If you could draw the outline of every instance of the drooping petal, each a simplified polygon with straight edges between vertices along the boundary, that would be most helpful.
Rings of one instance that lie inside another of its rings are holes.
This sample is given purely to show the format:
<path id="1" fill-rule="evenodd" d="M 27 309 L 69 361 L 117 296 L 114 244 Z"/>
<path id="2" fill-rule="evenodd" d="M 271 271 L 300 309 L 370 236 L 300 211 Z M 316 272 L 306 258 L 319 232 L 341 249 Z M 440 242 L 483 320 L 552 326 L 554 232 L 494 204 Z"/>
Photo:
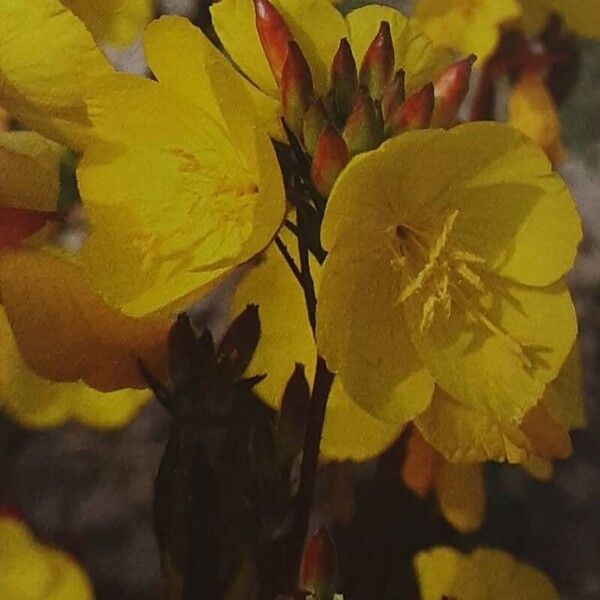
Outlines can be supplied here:
<path id="1" fill-rule="evenodd" d="M 29 127 L 56 141 L 78 149 L 85 145 L 92 134 L 85 104 L 85 97 L 88 89 L 96 79 L 111 70 L 109 64 L 95 44 L 93 38 L 82 22 L 78 19 L 57 0 L 11 0 L 0 5 L 0 104 Z"/>
<path id="2" fill-rule="evenodd" d="M 273 0 L 272 4 L 279 10 L 299 45 L 311 68 L 317 94 L 326 93 L 330 66 L 341 39 L 347 35 L 347 30 L 342 16 L 332 4 L 326 0 Z M 246 75 L 262 90 L 275 97 L 279 96 L 276 84 L 265 56 L 256 30 L 254 4 L 252 0 L 222 0 L 210 6 L 214 25 L 218 35 L 225 48 Z"/>
<path id="3" fill-rule="evenodd" d="M 535 142 L 546 154 L 553 165 L 557 166 L 563 161 L 565 152 L 561 143 L 561 124 L 556 106 L 540 75 L 536 73 L 525 73 L 511 89 L 508 110 L 508 124 L 523 132 Z"/>
<path id="4" fill-rule="evenodd" d="M 461 533 L 468 533 L 476 530 L 480 527 L 484 517 L 486 500 L 482 468 L 481 464 L 456 464 L 444 460 L 440 462 L 435 484 L 437 497 L 441 513 L 450 524 Z"/>
<path id="5" fill-rule="evenodd" d="M 82 196 L 90 206 L 104 206 L 115 212 L 114 227 L 132 229 L 138 233 L 137 252 L 143 256 L 142 269 L 157 274 L 151 294 L 127 307 L 129 314 L 147 314 L 220 277 L 226 270 L 244 262 L 262 250 L 269 242 L 283 219 L 285 204 L 280 172 L 272 145 L 266 134 L 260 130 L 253 131 L 252 147 L 237 148 L 227 132 L 197 107 L 170 93 L 162 85 L 132 76 L 120 75 L 118 83 L 108 82 L 105 91 L 96 95 L 97 104 L 92 104 L 94 120 L 100 130 L 118 137 L 114 143 L 96 143 L 88 148 L 78 168 L 78 179 Z M 120 212 L 127 221 L 115 218 Z M 173 283 L 165 287 L 160 284 L 169 280 Z"/>
<path id="6" fill-rule="evenodd" d="M 552 174 L 551 166 L 541 151 L 522 134 L 507 126 L 491 123 L 470 123 L 447 131 L 436 130 L 407 133 L 390 140 L 374 151 L 357 157 L 339 178 L 329 200 L 322 231 L 325 248 L 331 247 L 339 231 L 358 227 L 365 212 L 393 228 L 404 223 L 413 229 L 428 232 L 441 216 L 456 213 L 451 232 L 451 244 L 482 259 L 487 270 L 529 285 L 546 285 L 555 281 L 572 265 L 581 234 L 581 226 L 570 193 L 558 176 Z"/>
<path id="7" fill-rule="evenodd" d="M 436 44 L 459 51 L 465 55 L 472 53 L 476 54 L 480 62 L 485 61 L 495 49 L 499 40 L 501 26 L 505 25 L 518 18 L 521 13 L 521 7 L 518 0 L 454 0 L 443 2 L 436 0 L 418 0 L 414 13 L 415 17 L 428 35 Z"/>
<path id="8" fill-rule="evenodd" d="M 136 40 L 152 17 L 153 9 L 153 0 L 105 0 L 101 3 L 88 0 L 61 0 L 63 4 L 85 23 L 98 42 L 107 42 L 116 46 L 128 46 Z"/>
<path id="9" fill-rule="evenodd" d="M 392 266 L 393 256 L 384 243 L 384 237 L 377 231 L 368 231 L 365 226 L 360 232 L 361 240 L 360 245 L 354 236 L 338 240 L 324 263 L 321 285 L 318 294 L 317 335 L 319 351 L 326 360 L 329 368 L 339 376 L 346 393 L 363 408 L 377 417 L 400 424 L 407 422 L 425 409 L 430 401 L 433 388 L 433 379 L 418 357 L 415 349 L 412 345 L 401 307 L 397 300 L 400 293 L 399 279 Z"/>
<path id="10" fill-rule="evenodd" d="M 0 206 L 5 207 L 45 211 L 52 211 L 56 209 L 60 179 L 59 171 L 60 147 L 33 132 L 14 131 L 16 132 L 0 132 Z"/>
<path id="11" fill-rule="evenodd" d="M 86 285 L 79 269 L 58 258 L 36 251 L 22 250 L 0 253 L 0 296 L 20 352 L 26 363 L 40 376 L 57 381 L 84 381 L 99 390 L 108 391 L 131 387 L 142 388 L 147 386 L 140 374 L 138 361 L 142 361 L 152 373 L 162 373 L 165 365 L 166 341 L 170 322 L 163 319 L 132 319 L 110 308 Z"/>
<path id="12" fill-rule="evenodd" d="M 92 585 L 87 576 L 71 556 L 65 552 L 43 545 L 35 539 L 24 524 L 11 517 L 0 517 L 0 561 L 3 567 L 0 573 L 0 587 L 4 597 L 8 599 L 38 600 L 93 600 L 94 596 Z"/>
<path id="13" fill-rule="evenodd" d="M 267 374 L 266 378 L 255 387 L 257 393 L 273 408 L 278 409 L 286 385 L 297 363 L 305 365 L 307 379 L 311 384 L 314 375 L 317 353 L 308 318 L 303 292 L 275 245 L 271 245 L 263 255 L 260 263 L 247 273 L 237 288 L 232 304 L 232 315 L 249 303 L 258 303 L 261 326 L 261 339 L 248 369 L 248 375 Z M 321 447 L 322 456 L 338 460 L 365 460 L 378 454 L 390 445 L 400 432 L 400 426 L 383 423 L 365 412 L 346 395 L 338 381 L 334 381 L 328 404 Z M 291 254 L 296 255 L 293 236 L 281 232 Z M 312 264 L 312 275 L 319 279 L 318 265 Z"/>
<path id="14" fill-rule="evenodd" d="M 427 410 L 416 419 L 415 423 L 425 439 L 450 462 L 481 462 L 489 460 L 506 461 L 513 463 L 523 463 L 532 452 L 532 443 L 516 424 L 502 421 L 496 418 L 486 407 L 470 406 L 460 403 L 437 388 L 431 403 Z"/>
<path id="15" fill-rule="evenodd" d="M 346 19 L 349 32 L 351 45 L 358 65 L 360 65 L 366 51 L 375 36 L 382 21 L 389 22 L 395 55 L 395 70 L 404 69 L 406 73 L 406 87 L 409 92 L 416 90 L 437 77 L 440 73 L 451 61 L 451 54 L 446 50 L 434 45 L 432 41 L 424 35 L 419 27 L 397 10 L 390 7 L 375 5 L 370 5 L 355 10 L 349 13 Z"/>
<path id="16" fill-rule="evenodd" d="M 460 598 L 460 600 L 504 600 L 508 598 L 519 598 L 519 600 L 559 600 L 558 594 L 549 579 L 541 572 L 525 563 L 518 562 L 510 555 L 502 551 L 483 548 L 477 549 L 467 556 L 449 547 L 438 547 L 431 550 L 419 553 L 414 560 L 415 569 L 417 573 L 422 600 L 438 600 L 442 598 Z"/>
<path id="17" fill-rule="evenodd" d="M 218 121 L 222 115 L 216 95 L 229 91 L 222 86 L 216 91 L 207 68 L 210 64 L 215 70 L 228 72 L 242 82 L 250 96 L 259 120 L 271 133 L 279 136 L 280 127 L 278 102 L 257 88 L 239 74 L 225 57 L 206 37 L 200 29 L 194 26 L 185 18 L 174 16 L 164 16 L 149 25 L 144 34 L 144 46 L 147 60 L 150 68 L 161 83 L 187 100 L 196 104 Z M 251 107 L 238 103 L 229 103 L 240 115 L 249 121 L 247 112 Z M 179 60 L 173 60 L 173 56 L 177 56 Z"/>
<path id="18" fill-rule="evenodd" d="M 82 383 L 61 383 L 48 381 L 35 374 L 25 363 L 20 355 L 3 308 L 0 307 L 0 410 L 22 426 L 35 429 L 58 426 L 73 420 L 91 427 L 110 428 L 122 426 L 131 420 L 137 413 L 140 407 L 151 398 L 148 390 L 125 390 L 107 393 L 100 392 Z"/>

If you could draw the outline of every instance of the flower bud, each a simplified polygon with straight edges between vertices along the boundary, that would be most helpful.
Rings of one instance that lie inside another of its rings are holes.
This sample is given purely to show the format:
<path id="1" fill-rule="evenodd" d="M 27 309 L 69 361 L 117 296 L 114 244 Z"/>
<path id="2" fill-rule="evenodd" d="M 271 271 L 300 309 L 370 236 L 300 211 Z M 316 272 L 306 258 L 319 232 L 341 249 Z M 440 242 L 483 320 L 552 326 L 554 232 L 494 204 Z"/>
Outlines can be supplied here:
<path id="1" fill-rule="evenodd" d="M 313 181 L 317 190 L 323 197 L 327 197 L 331 191 L 337 178 L 349 160 L 349 156 L 347 146 L 343 139 L 331 124 L 327 124 L 321 133 L 315 151 L 311 167 L 311 173 Z"/>
<path id="2" fill-rule="evenodd" d="M 432 119 L 431 125 L 435 127 L 449 127 L 454 124 L 459 109 L 468 92 L 470 79 L 473 65 L 476 59 L 475 55 L 470 55 L 469 57 L 454 64 L 447 68 L 437 79 L 434 83 L 435 104 Z"/>
<path id="3" fill-rule="evenodd" d="M 336 106 L 338 112 L 344 121 L 350 112 L 352 106 L 352 102 L 358 86 L 357 66 L 350 46 L 348 42 L 347 38 L 343 38 L 335 55 L 332 63 L 331 72 L 331 83 L 334 94 Z"/>
<path id="4" fill-rule="evenodd" d="M 312 592 L 319 598 L 330 598 L 335 594 L 335 581 L 337 573 L 337 557 L 334 542 L 326 529 L 322 527 L 313 535 L 309 539 L 304 550 L 301 572 L 301 584 L 303 588 Z"/>
<path id="5" fill-rule="evenodd" d="M 288 53 L 283 67 L 281 83 L 283 114 L 288 125 L 298 138 L 302 139 L 304 117 L 312 102 L 314 93 L 312 75 L 308 64 L 296 41 L 290 41 L 288 45 Z"/>
<path id="6" fill-rule="evenodd" d="M 382 98 L 382 112 L 384 121 L 387 121 L 399 108 L 405 99 L 405 71 L 401 69 L 396 72 L 396 73 L 393 79 L 385 88 Z"/>
<path id="7" fill-rule="evenodd" d="M 256 24 L 257 31 L 266 57 L 272 72 L 278 84 L 281 84 L 282 71 L 287 57 L 288 47 L 289 42 L 294 39 L 284 19 L 274 6 L 267 0 L 254 0 Z"/>
<path id="8" fill-rule="evenodd" d="M 424 129 L 430 126 L 435 101 L 433 83 L 428 83 L 419 91 L 413 94 L 408 98 L 404 102 L 386 125 L 387 134 L 393 136 L 408 130 Z"/>
<path id="9" fill-rule="evenodd" d="M 351 156 L 374 149 L 380 145 L 383 140 L 383 124 L 374 101 L 363 88 L 360 88 L 355 97 L 351 113 L 347 121 L 343 131 L 343 137 Z"/>
<path id="10" fill-rule="evenodd" d="M 382 21 L 378 32 L 368 49 L 363 59 L 360 70 L 359 79 L 360 85 L 366 87 L 373 98 L 380 99 L 386 86 L 393 76 L 395 61 L 394 49 L 390 30 L 390 26 L 388 22 Z"/>
<path id="11" fill-rule="evenodd" d="M 304 146 L 307 153 L 313 157 L 321 133 L 328 122 L 326 111 L 322 99 L 320 98 L 311 105 L 304 118 L 303 130 Z"/>

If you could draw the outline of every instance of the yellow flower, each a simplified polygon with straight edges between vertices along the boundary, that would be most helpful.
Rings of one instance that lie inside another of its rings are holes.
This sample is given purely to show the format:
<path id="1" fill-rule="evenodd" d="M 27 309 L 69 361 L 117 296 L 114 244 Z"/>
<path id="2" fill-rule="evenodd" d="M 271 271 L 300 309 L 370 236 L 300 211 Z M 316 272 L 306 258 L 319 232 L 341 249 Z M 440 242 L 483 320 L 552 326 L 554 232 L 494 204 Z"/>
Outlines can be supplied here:
<path id="1" fill-rule="evenodd" d="M 100 54 L 83 25 L 56 0 L 34 0 L 25 6 L 0 10 L 11 21 L 0 24 L 9 30 L 11 40 L 29 40 L 31 22 L 46 34 L 46 46 L 25 46 L 25 61 L 0 61 L 1 77 L 7 66 L 14 95 L 7 94 L 12 112 L 29 125 L 85 151 L 77 172 L 90 232 L 80 253 L 73 254 L 47 244 L 35 250 L 13 252 L 0 256 L 0 287 L 4 308 L 23 359 L 41 376 L 62 382 L 85 381 L 99 390 L 110 391 L 127 387 L 144 387 L 136 361 L 141 358 L 154 371 L 163 364 L 168 316 L 198 298 L 217 279 L 265 248 L 282 221 L 285 203 L 276 155 L 267 135 L 254 127 L 254 113 L 244 85 L 231 67 L 226 72 L 220 64 L 206 70 L 220 93 L 213 102 L 219 111 L 218 120 L 208 115 L 195 96 L 195 80 L 171 86 L 101 68 L 93 76 L 80 72 L 80 64 L 94 70 Z M 68 74 L 65 95 L 57 84 L 59 72 Z M 59 124 L 57 114 L 66 116 Z"/>
<path id="2" fill-rule="evenodd" d="M 41 544 L 32 535 L 24 525 L 15 519 L 7 517 L 0 517 L 0 562 L 2 566 L 0 573 L 0 588 L 3 600 L 92 600 L 94 595 L 91 583 L 79 565 L 68 554 Z"/>
<path id="3" fill-rule="evenodd" d="M 438 600 L 442 598 L 460 598 L 460 600 L 503 600 L 507 598 L 517 598 L 521 600 L 558 600 L 559 596 L 553 585 L 546 575 L 525 563 L 521 563 L 503 551 L 484 548 L 477 549 L 467 556 L 449 547 L 438 547 L 431 550 L 419 553 L 414 560 L 422 600 Z"/>
<path id="4" fill-rule="evenodd" d="M 521 16 L 521 7 L 518 0 L 449 0 L 441 2 L 437 0 L 418 0 L 414 10 L 414 15 L 417 22 L 431 39 L 440 46 L 456 50 L 466 55 L 472 53 L 476 54 L 480 62 L 484 62 L 496 49 L 500 36 L 501 27 L 512 22 Z"/>
<path id="5" fill-rule="evenodd" d="M 63 4 L 85 23 L 98 42 L 105 42 L 118 46 L 128 46 L 139 36 L 152 17 L 154 0 L 104 0 L 100 3 L 96 0 L 62 0 Z"/>
<path id="6" fill-rule="evenodd" d="M 560 277 L 571 267 L 582 230 L 570 195 L 541 152 L 522 135 L 503 125 L 478 123 L 460 126 L 448 131 L 438 130 L 406 133 L 385 143 L 377 150 L 357 157 L 343 172 L 330 197 L 323 224 L 322 241 L 327 251 L 318 298 L 317 347 L 349 396 L 371 414 L 392 423 L 405 423 L 423 413 L 432 402 L 460 414 L 460 427 L 446 436 L 456 453 L 462 451 L 463 437 L 468 448 L 471 437 L 479 441 L 478 450 L 490 458 L 515 460 L 512 455 L 498 456 L 509 427 L 516 427 L 541 398 L 546 384 L 555 379 L 572 347 L 577 328 L 570 296 Z M 444 449 L 433 443 L 444 455 L 451 455 L 452 447 Z M 492 448 L 489 435 L 498 440 Z M 438 430 L 448 425 L 440 420 Z"/>

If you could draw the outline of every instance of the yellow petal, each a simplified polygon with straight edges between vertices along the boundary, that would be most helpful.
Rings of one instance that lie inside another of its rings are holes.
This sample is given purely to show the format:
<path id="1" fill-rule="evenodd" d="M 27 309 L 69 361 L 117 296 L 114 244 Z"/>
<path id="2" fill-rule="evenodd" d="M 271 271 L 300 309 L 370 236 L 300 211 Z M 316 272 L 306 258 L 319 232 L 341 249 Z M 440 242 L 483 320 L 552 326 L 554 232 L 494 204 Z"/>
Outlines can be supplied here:
<path id="1" fill-rule="evenodd" d="M 39 543 L 22 523 L 13 518 L 1 517 L 0 522 L 0 562 L 2 566 L 0 573 L 0 588 L 5 600 L 92 600 L 94 596 L 91 583 L 79 565 L 67 554 Z"/>
<path id="2" fill-rule="evenodd" d="M 115 143 L 97 143 L 88 147 L 77 171 L 82 195 L 89 206 L 104 206 L 114 211 L 113 228 L 137 232 L 138 254 L 142 254 L 141 268 L 156 275 L 143 300 L 133 300 L 122 308 L 130 314 L 147 314 L 206 284 L 260 252 L 269 242 L 282 221 L 285 208 L 283 186 L 274 149 L 266 134 L 258 130 L 253 132 L 252 147 L 239 149 L 235 144 L 235 133 L 229 134 L 196 106 L 169 92 L 163 85 L 137 77 L 120 75 L 106 81 L 106 87 L 97 93 L 93 106 L 93 118 L 99 129 L 116 137 Z"/>
<path id="3" fill-rule="evenodd" d="M 258 303 L 261 326 L 261 339 L 248 370 L 248 375 L 267 374 L 266 378 L 256 386 L 256 392 L 273 408 L 278 409 L 287 382 L 294 370 L 296 362 L 305 365 L 307 379 L 312 384 L 316 361 L 316 347 L 309 324 L 303 292 L 275 245 L 271 245 L 263 255 L 259 264 L 247 273 L 235 292 L 232 304 L 232 314 L 237 314 L 249 303 Z M 399 434 L 400 427 L 379 421 L 354 404 L 344 392 L 338 380 L 334 382 L 328 403 L 321 448 L 322 455 L 327 458 L 339 460 L 365 460 L 378 454 L 387 448 Z M 281 232 L 290 251 L 295 255 L 294 237 Z M 314 278 L 319 278 L 319 267 L 313 263 L 312 271 Z"/>
<path id="4" fill-rule="evenodd" d="M 405 485 L 419 497 L 424 498 L 431 490 L 435 482 L 441 461 L 439 453 L 429 444 L 424 440 L 417 428 L 411 426 L 406 443 L 405 455 L 402 462 L 401 473 L 402 480 Z"/>
<path id="5" fill-rule="evenodd" d="M 417 573 L 422 600 L 439 600 L 444 597 L 465 600 L 504 600 L 511 598 L 522 600 L 559 600 L 559 596 L 549 579 L 541 572 L 525 563 L 518 562 L 511 555 L 499 550 L 480 548 L 466 556 L 451 548 L 445 547 L 438 547 L 431 550 L 419 553 L 413 562 Z"/>
<path id="6" fill-rule="evenodd" d="M 57 381 L 84 381 L 95 388 L 105 391 L 133 387 L 144 388 L 145 384 L 139 372 L 138 360 L 142 360 L 152 372 L 161 373 L 164 367 L 169 321 L 154 319 L 131 319 L 109 308 L 85 284 L 80 270 L 58 258 L 36 251 L 24 250 L 0 254 L 0 295 L 21 354 L 26 362 L 39 376 Z"/>
<path id="7" fill-rule="evenodd" d="M 428 409 L 414 421 L 424 438 L 428 442 L 448 460 L 452 462 L 481 462 L 489 460 L 523 463 L 533 451 L 531 442 L 517 424 L 499 420 L 483 403 L 481 407 L 461 404 L 437 388 Z"/>
<path id="8" fill-rule="evenodd" d="M 45 211 L 52 211 L 56 209 L 60 180 L 59 170 L 60 152 L 60 147 L 35 133 L 18 131 L 19 132 L 0 132 L 0 171 L 2 175 L 0 179 L 0 206 Z"/>
<path id="9" fill-rule="evenodd" d="M 340 39 L 347 36 L 347 30 L 342 16 L 332 4 L 326 0 L 273 0 L 273 4 L 281 13 L 303 52 L 311 68 L 317 93 L 323 94 L 327 91 L 328 75 L 332 60 L 339 45 Z M 252 0 L 222 0 L 210 6 L 214 25 L 218 35 L 226 50 L 241 69 L 260 89 L 275 97 L 280 97 L 273 75 L 270 70 L 256 31 L 254 5 Z"/>
<path id="10" fill-rule="evenodd" d="M 523 132 L 535 142 L 546 154 L 554 166 L 560 164 L 564 158 L 565 152 L 561 143 L 561 125 L 559 116 L 554 102 L 540 75 L 532 72 L 524 74 L 510 91 L 508 110 L 508 124 Z"/>
<path id="11" fill-rule="evenodd" d="M 128 46 L 136 40 L 152 17 L 153 9 L 153 0 L 105 0 L 100 4 L 93 0 L 62 0 L 63 4 L 85 23 L 97 41 L 110 43 L 116 46 Z"/>
<path id="12" fill-rule="evenodd" d="M 552 460 L 547 459 L 535 456 L 531 456 L 520 466 L 532 477 L 540 481 L 547 482 L 551 480 L 554 473 L 554 469 Z"/>
<path id="13" fill-rule="evenodd" d="M 325 248 L 330 248 L 338 232 L 348 229 L 358 231 L 363 219 L 375 220 L 393 231 L 398 225 L 406 224 L 416 230 L 431 231 L 436 219 L 456 213 L 451 233 L 451 242 L 457 248 L 483 259 L 486 269 L 526 284 L 545 285 L 556 280 L 572 266 L 582 228 L 570 194 L 560 178 L 552 174 L 551 167 L 543 153 L 522 134 L 509 127 L 493 123 L 472 123 L 456 127 L 449 131 L 439 130 L 410 132 L 390 140 L 374 151 L 356 157 L 340 176 L 329 199 L 322 231 Z"/>
<path id="14" fill-rule="evenodd" d="M 280 138 L 279 103 L 273 98 L 268 96 L 242 77 L 225 57 L 206 37 L 200 29 L 194 26 L 185 18 L 174 16 L 164 16 L 149 25 L 144 34 L 144 47 L 149 66 L 158 80 L 171 90 L 199 106 L 214 118 L 220 120 L 222 116 L 217 96 L 221 96 L 231 91 L 223 86 L 216 87 L 207 68 L 210 65 L 214 71 L 228 74 L 243 83 L 258 116 L 258 120 L 271 133 Z M 249 119 L 248 111 L 249 107 L 227 98 L 222 104 L 237 110 L 240 119 Z M 177 56 L 179 60 L 173 60 L 173 56 Z"/>
<path id="15" fill-rule="evenodd" d="M 3 308 L 0 307 L 0 409 L 22 426 L 35 429 L 58 426 L 73 420 L 88 426 L 99 428 L 108 428 L 119 427 L 129 422 L 150 398 L 149 392 L 145 390 L 126 390 L 107 393 L 99 392 L 82 383 L 58 383 L 45 380 L 35 374 L 25 363 L 20 355 Z"/>
<path id="16" fill-rule="evenodd" d="M 533 455 L 545 459 L 558 458 L 566 459 L 572 453 L 572 449 L 568 431 L 565 427 L 555 421 L 544 407 L 540 405 L 533 408 L 525 417 L 521 425 L 521 428 L 531 442 Z"/>
<path id="17" fill-rule="evenodd" d="M 436 0 L 418 0 L 414 12 L 415 17 L 420 23 L 429 37 L 436 43 L 442 46 L 456 50 L 464 54 L 476 53 L 480 62 L 485 61 L 495 50 L 499 40 L 501 26 L 519 17 L 521 13 L 521 6 L 517 0 L 450 0 L 443 2 Z"/>
<path id="18" fill-rule="evenodd" d="M 110 66 L 95 44 L 91 35 L 82 23 L 57 0 L 14 0 L 0 5 L 0 103 L 15 117 L 31 128 L 54 140 L 75 148 L 82 148 L 92 135 L 84 99 L 89 86 L 99 77 L 110 71 Z"/>
<path id="19" fill-rule="evenodd" d="M 430 402 L 433 386 L 431 375 L 423 365 L 410 341 L 401 306 L 397 301 L 400 291 L 398 278 L 392 267 L 392 255 L 377 232 L 366 231 L 366 226 L 360 233 L 360 245 L 354 236 L 340 239 L 331 250 L 324 264 L 321 284 L 318 295 L 317 333 L 318 347 L 329 367 L 340 379 L 347 394 L 364 409 L 379 418 L 399 424 L 406 423 L 425 409 Z"/>
<path id="20" fill-rule="evenodd" d="M 435 485 L 438 502 L 442 515 L 455 529 L 465 534 L 476 530 L 480 527 L 485 515 L 486 498 L 482 467 L 480 464 L 455 464 L 442 460 L 440 463 Z"/>
<path id="21" fill-rule="evenodd" d="M 374 38 L 382 21 L 387 21 L 390 25 L 395 54 L 395 69 L 404 69 L 406 73 L 406 87 L 409 92 L 420 87 L 436 78 L 439 74 L 451 61 L 451 54 L 447 51 L 434 45 L 432 41 L 424 35 L 418 26 L 397 10 L 390 7 L 375 5 L 370 5 L 354 10 L 348 14 L 347 21 L 351 44 L 357 64 L 361 64 L 364 54 Z"/>

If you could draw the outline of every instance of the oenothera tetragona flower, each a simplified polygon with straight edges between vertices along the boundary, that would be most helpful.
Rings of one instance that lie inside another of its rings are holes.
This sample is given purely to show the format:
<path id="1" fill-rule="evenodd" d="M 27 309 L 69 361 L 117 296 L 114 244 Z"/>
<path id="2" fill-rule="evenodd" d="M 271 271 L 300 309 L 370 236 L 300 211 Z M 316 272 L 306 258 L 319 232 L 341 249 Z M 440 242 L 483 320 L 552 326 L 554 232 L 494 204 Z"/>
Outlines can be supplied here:
<path id="1" fill-rule="evenodd" d="M 102 391 L 144 386 L 136 360 L 142 359 L 155 372 L 163 355 L 169 314 L 200 296 L 207 286 L 266 247 L 279 226 L 285 207 L 280 175 L 272 145 L 267 135 L 254 127 L 254 110 L 243 82 L 233 77 L 234 72 L 203 65 L 200 71 L 207 105 L 197 95 L 196 79 L 189 78 L 187 91 L 182 93 L 176 68 L 173 85 L 113 72 L 82 23 L 57 0 L 35 0 L 26 3 L 12 2 L 0 7 L 0 100 L 23 124 L 84 153 L 77 174 L 89 231 L 80 253 L 69 253 L 48 243 L 13 250 L 0 256 L 0 286 L 2 301 L 21 354 L 40 376 L 63 382 L 83 380 Z"/>

